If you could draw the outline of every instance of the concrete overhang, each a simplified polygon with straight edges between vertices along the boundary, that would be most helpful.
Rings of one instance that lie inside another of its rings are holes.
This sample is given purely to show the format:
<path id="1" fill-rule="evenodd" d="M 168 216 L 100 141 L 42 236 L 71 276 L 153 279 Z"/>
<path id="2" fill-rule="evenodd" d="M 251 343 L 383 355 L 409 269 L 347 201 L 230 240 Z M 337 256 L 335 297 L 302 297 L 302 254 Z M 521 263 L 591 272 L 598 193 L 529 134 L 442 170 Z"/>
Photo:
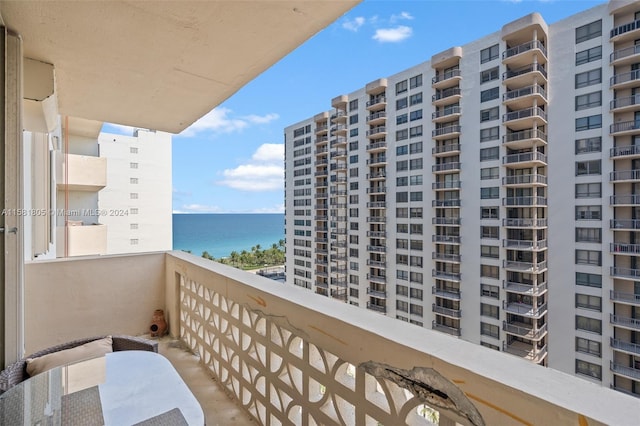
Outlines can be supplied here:
<path id="1" fill-rule="evenodd" d="M 362 0 L 260 0 L 242 1 L 220 0 L 198 1 L 132 1 L 120 0 L 83 2 L 54 0 L 29 1 L 3 0 L 0 4 L 0 14 L 5 26 L 22 37 L 24 56 L 52 65 L 55 69 L 56 90 L 59 114 L 178 133 L 222 102 L 273 64 Z"/>

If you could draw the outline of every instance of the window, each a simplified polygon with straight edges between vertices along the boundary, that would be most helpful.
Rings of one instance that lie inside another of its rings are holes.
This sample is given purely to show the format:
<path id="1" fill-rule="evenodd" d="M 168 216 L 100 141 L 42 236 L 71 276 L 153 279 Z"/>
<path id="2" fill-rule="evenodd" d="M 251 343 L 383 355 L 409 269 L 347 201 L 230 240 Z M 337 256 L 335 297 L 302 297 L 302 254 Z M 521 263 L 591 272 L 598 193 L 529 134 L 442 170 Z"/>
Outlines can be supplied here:
<path id="1" fill-rule="evenodd" d="M 497 345 L 495 345 L 482 341 L 481 340 L 480 345 L 497 351 L 500 351 L 500 347 Z"/>
<path id="2" fill-rule="evenodd" d="M 481 180 L 486 180 L 497 179 L 499 176 L 499 167 L 492 167 L 488 168 L 482 168 L 481 170 L 481 174 L 480 176 Z"/>
<path id="3" fill-rule="evenodd" d="M 575 184 L 575 198 L 601 198 L 601 183 L 584 183 L 582 184 Z"/>
<path id="4" fill-rule="evenodd" d="M 591 377 L 596 379 L 601 380 L 602 372 L 602 366 L 581 360 L 576 359 L 576 363 L 575 370 L 576 374 L 579 374 Z"/>
<path id="5" fill-rule="evenodd" d="M 421 207 L 418 207 L 414 208 L 410 208 L 410 217 L 413 218 L 422 218 L 423 216 L 423 208 Z"/>
<path id="6" fill-rule="evenodd" d="M 480 265 L 481 267 L 481 277 L 492 278 L 499 279 L 499 268 L 498 266 L 486 265 Z"/>
<path id="7" fill-rule="evenodd" d="M 601 160 L 593 160 L 591 161 L 584 161 L 575 163 L 575 172 L 576 176 L 589 175 L 601 175 Z"/>
<path id="8" fill-rule="evenodd" d="M 408 216 L 408 209 L 406 208 L 396 208 L 396 218 L 407 218 Z"/>
<path id="9" fill-rule="evenodd" d="M 407 107 L 408 106 L 408 102 L 407 97 L 405 97 L 396 100 L 396 110 L 400 110 Z"/>
<path id="10" fill-rule="evenodd" d="M 396 202 L 408 202 L 408 192 L 397 192 L 396 195 Z"/>
<path id="11" fill-rule="evenodd" d="M 423 167 L 423 159 L 421 158 L 416 158 L 418 159 L 414 159 L 410 160 L 409 165 L 409 169 L 412 170 L 421 170 Z"/>
<path id="12" fill-rule="evenodd" d="M 601 251 L 592 250 L 588 250 L 577 249 L 575 252 L 575 264 L 581 264 L 590 265 L 601 266 Z"/>
<path id="13" fill-rule="evenodd" d="M 594 333 L 601 334 L 602 328 L 601 324 L 601 320 L 592 318 L 584 317 L 585 316 L 576 315 L 576 330 L 582 330 Z"/>
<path id="14" fill-rule="evenodd" d="M 593 38 L 601 36 L 602 32 L 602 20 L 599 20 L 582 26 L 575 29 L 576 44 L 580 43 Z"/>
<path id="15" fill-rule="evenodd" d="M 590 287 L 601 288 L 602 286 L 602 276 L 598 274 L 591 274 L 579 272 L 576 272 L 575 276 L 576 281 L 576 285 L 586 286 Z"/>
<path id="16" fill-rule="evenodd" d="M 481 129 L 480 132 L 480 142 L 485 142 L 499 139 L 499 126 L 495 126 L 497 127 L 493 127 L 485 129 Z"/>
<path id="17" fill-rule="evenodd" d="M 358 162 L 358 155 L 351 155 L 349 158 L 350 165 L 351 164 L 353 164 Z"/>
<path id="18" fill-rule="evenodd" d="M 575 110 L 577 111 L 599 106 L 603 105 L 602 104 L 602 98 L 601 91 L 596 91 L 598 92 L 594 92 L 576 96 L 575 99 Z"/>
<path id="19" fill-rule="evenodd" d="M 359 263 L 357 262 L 350 262 L 350 264 L 349 269 L 351 270 L 358 271 L 359 269 Z M 350 249 L 352 250 L 356 250 L 355 254 L 350 254 L 351 257 L 358 257 L 357 249 Z"/>
<path id="20" fill-rule="evenodd" d="M 415 299 L 422 300 L 423 300 L 423 289 L 413 288 L 411 289 L 410 290 L 410 297 Z M 422 313 L 422 311 L 420 311 L 420 316 Z"/>
<path id="21" fill-rule="evenodd" d="M 356 99 L 349 102 L 349 109 L 350 111 L 357 110 L 358 106 L 358 99 Z"/>
<path id="22" fill-rule="evenodd" d="M 592 48 L 578 52 L 576 54 L 576 59 L 575 64 L 576 66 L 580 65 L 597 60 L 602 59 L 602 46 L 597 46 Z"/>
<path id="23" fill-rule="evenodd" d="M 423 274 L 418 272 L 411 272 L 410 275 L 410 281 L 416 283 L 422 284 L 423 282 Z"/>
<path id="24" fill-rule="evenodd" d="M 405 155 L 408 153 L 408 146 L 406 145 L 396 146 L 396 156 Z"/>
<path id="25" fill-rule="evenodd" d="M 138 239 L 130 239 L 130 245 L 138 245 L 139 241 Z"/>
<path id="26" fill-rule="evenodd" d="M 423 113 L 422 109 L 418 109 L 420 110 L 412 111 L 410 114 L 410 121 L 413 121 L 424 118 L 423 117 Z"/>
<path id="27" fill-rule="evenodd" d="M 596 341 L 578 337 L 576 337 L 576 341 L 575 343 L 576 347 L 575 351 L 585 353 L 599 357 L 601 357 L 601 343 Z"/>
<path id="28" fill-rule="evenodd" d="M 493 88 L 482 91 L 481 92 L 481 102 L 484 102 L 499 98 L 499 87 L 495 87 Z"/>
<path id="29" fill-rule="evenodd" d="M 413 127 L 412 126 L 409 130 L 409 135 L 411 138 L 419 136 L 422 136 L 423 132 L 423 126 L 421 125 Z"/>
<path id="30" fill-rule="evenodd" d="M 481 238 L 490 239 L 499 239 L 499 227 L 495 226 L 481 226 Z"/>
<path id="31" fill-rule="evenodd" d="M 602 238 L 601 237 L 601 232 L 602 232 L 601 228 L 576 228 L 576 242 L 601 243 Z"/>
<path id="32" fill-rule="evenodd" d="M 602 214 L 602 210 L 601 206 L 593 205 L 595 206 L 575 206 L 575 220 L 601 220 Z"/>
<path id="33" fill-rule="evenodd" d="M 423 181 L 423 176 L 421 175 L 410 176 L 410 185 L 413 186 L 422 185 Z"/>
<path id="34" fill-rule="evenodd" d="M 488 70 L 481 71 L 481 83 L 485 83 L 490 81 L 497 80 L 499 77 L 499 67 L 495 67 Z"/>
<path id="35" fill-rule="evenodd" d="M 493 147 L 489 148 L 484 148 L 480 150 L 480 161 L 484 161 L 495 160 L 499 159 L 499 147 Z"/>
<path id="36" fill-rule="evenodd" d="M 422 92 L 409 96 L 409 105 L 413 106 L 414 105 L 421 104 L 423 100 Z"/>
<path id="37" fill-rule="evenodd" d="M 398 115 L 396 118 L 396 123 L 397 125 L 407 123 L 408 121 L 408 114 L 406 113 L 404 114 Z"/>
<path id="38" fill-rule="evenodd" d="M 414 142 L 409 145 L 411 154 L 422 153 L 423 151 L 423 143 L 421 142 Z"/>
<path id="39" fill-rule="evenodd" d="M 480 252 L 481 257 L 490 258 L 499 258 L 499 247 L 497 246 L 481 245 L 481 254 Z"/>
<path id="40" fill-rule="evenodd" d="M 423 195 L 422 191 L 417 191 L 413 192 L 410 192 L 410 200 L 413 201 L 422 201 L 423 199 Z"/>
<path id="41" fill-rule="evenodd" d="M 498 325 L 494 325 L 483 322 L 481 322 L 481 335 L 483 335 L 498 339 L 499 339 L 499 333 L 500 333 Z"/>
<path id="42" fill-rule="evenodd" d="M 349 116 L 349 123 L 350 125 L 354 125 L 354 124 L 358 123 L 358 115 L 356 114 Z"/>
<path id="43" fill-rule="evenodd" d="M 133 215 L 137 215 L 139 212 L 138 208 L 130 208 L 129 211 L 130 214 Z"/>
<path id="44" fill-rule="evenodd" d="M 355 129 L 350 129 L 350 134 L 349 132 L 350 137 L 353 137 L 358 136 L 358 128 L 353 128 Z"/>
<path id="45" fill-rule="evenodd" d="M 396 303 L 396 308 L 398 311 L 407 312 L 408 312 L 408 302 L 399 300 L 397 300 Z"/>
<path id="46" fill-rule="evenodd" d="M 601 83 L 602 75 L 601 68 L 595 69 L 580 73 L 575 75 L 575 89 L 589 86 Z"/>
<path id="47" fill-rule="evenodd" d="M 407 281 L 408 279 L 408 271 L 398 270 L 396 272 L 396 278 L 400 280 Z"/>
<path id="48" fill-rule="evenodd" d="M 133 230 L 139 229 L 139 224 L 137 223 L 130 223 L 130 229 Z"/>
<path id="49" fill-rule="evenodd" d="M 495 107 L 483 110 L 480 111 L 480 122 L 483 122 L 495 120 L 499 118 L 499 107 Z"/>
<path id="50" fill-rule="evenodd" d="M 138 148 L 136 147 L 130 147 L 130 153 L 133 154 L 138 154 Z"/>
<path id="51" fill-rule="evenodd" d="M 481 207 L 481 219 L 499 219 L 499 208 L 497 207 Z"/>
<path id="52" fill-rule="evenodd" d="M 137 178 L 130 178 L 130 184 L 137 184 L 139 183 L 139 179 Z"/>
<path id="53" fill-rule="evenodd" d="M 353 168 L 349 169 L 349 176 L 352 177 L 358 177 L 359 173 L 359 172 L 358 168 Z"/>
<path id="54" fill-rule="evenodd" d="M 406 160 L 396 161 L 396 170 L 399 171 L 403 171 L 408 170 L 408 161 Z"/>
<path id="55" fill-rule="evenodd" d="M 499 54 L 499 46 L 500 45 L 496 44 L 494 45 L 489 47 L 481 50 L 480 55 L 480 61 L 481 63 L 485 63 L 498 58 Z"/>
<path id="56" fill-rule="evenodd" d="M 602 301 L 601 297 L 583 294 L 575 294 L 575 308 L 582 308 L 586 309 L 595 310 L 601 312 L 602 305 Z"/>
<path id="57" fill-rule="evenodd" d="M 406 129 L 402 130 L 397 130 L 396 133 L 396 139 L 397 141 L 404 140 L 408 139 L 408 130 Z"/>
<path id="58" fill-rule="evenodd" d="M 481 303 L 481 315 L 494 318 L 499 319 L 499 307 L 497 306 L 492 305 L 483 303 Z"/>
<path id="59" fill-rule="evenodd" d="M 408 177 L 406 176 L 402 177 L 397 177 L 396 180 L 396 185 L 397 187 L 408 186 Z"/>
<path id="60" fill-rule="evenodd" d="M 409 79 L 409 85 L 411 89 L 422 86 L 423 82 L 423 78 L 422 74 L 419 74 Z"/>
<path id="61" fill-rule="evenodd" d="M 138 169 L 138 163 L 136 162 L 131 162 L 130 164 L 130 168 L 133 169 Z"/>
<path id="62" fill-rule="evenodd" d="M 499 198 L 499 187 L 484 187 L 486 188 L 481 188 L 481 199 L 495 199 Z"/>
<path id="63" fill-rule="evenodd" d="M 602 116 L 599 114 L 591 116 L 578 118 L 575 119 L 575 131 L 581 131 L 600 128 L 602 127 Z"/>
<path id="64" fill-rule="evenodd" d="M 583 139 L 579 139 L 575 141 L 575 153 L 578 154 L 592 152 L 601 152 L 601 139 L 602 141 L 601 135 L 597 137 L 587 138 Z"/>
<path id="65" fill-rule="evenodd" d="M 408 86 L 407 84 L 407 80 L 406 80 L 396 83 L 396 95 L 407 91 Z"/>
<path id="66" fill-rule="evenodd" d="M 423 233 L 423 224 L 411 224 L 410 227 L 410 232 L 411 234 L 422 235 Z"/>
<path id="67" fill-rule="evenodd" d="M 357 208 L 350 208 L 349 211 L 349 217 L 354 218 L 359 216 L 359 209 Z"/>
<path id="68" fill-rule="evenodd" d="M 130 199 L 138 199 L 139 194 L 137 193 L 130 193 Z"/>
<path id="69" fill-rule="evenodd" d="M 499 287 L 497 286 L 485 284 L 481 284 L 480 292 L 481 296 L 488 297 L 496 299 L 499 299 Z"/>
<path id="70" fill-rule="evenodd" d="M 403 285 L 396 285 L 396 294 L 399 295 L 404 296 L 408 296 L 408 287 Z"/>

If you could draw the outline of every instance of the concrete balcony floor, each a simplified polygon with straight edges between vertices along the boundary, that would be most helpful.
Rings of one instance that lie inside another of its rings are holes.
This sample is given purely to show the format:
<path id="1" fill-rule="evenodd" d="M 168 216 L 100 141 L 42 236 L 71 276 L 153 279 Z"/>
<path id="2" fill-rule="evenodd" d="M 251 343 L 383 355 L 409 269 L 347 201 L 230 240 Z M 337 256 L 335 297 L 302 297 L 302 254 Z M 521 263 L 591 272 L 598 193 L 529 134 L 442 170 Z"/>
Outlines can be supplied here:
<path id="1" fill-rule="evenodd" d="M 240 407 L 231 399 L 223 388 L 211 376 L 203 365 L 199 363 L 199 358 L 191 352 L 178 340 L 166 336 L 158 340 L 159 353 L 167 358 L 178 372 L 200 404 L 204 412 L 206 425 L 211 426 L 237 425 L 239 426 L 256 424 L 247 412 Z"/>

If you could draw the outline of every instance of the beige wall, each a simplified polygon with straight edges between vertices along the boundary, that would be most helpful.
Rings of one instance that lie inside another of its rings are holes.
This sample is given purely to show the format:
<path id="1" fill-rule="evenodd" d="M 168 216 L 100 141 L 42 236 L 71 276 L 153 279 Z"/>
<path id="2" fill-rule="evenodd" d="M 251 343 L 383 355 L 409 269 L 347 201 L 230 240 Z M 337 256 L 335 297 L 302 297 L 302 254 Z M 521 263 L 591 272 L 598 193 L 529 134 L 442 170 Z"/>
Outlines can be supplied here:
<path id="1" fill-rule="evenodd" d="M 79 259 L 63 259 L 25 264 L 24 304 L 25 316 L 25 354 L 78 338 L 104 334 L 121 334 L 138 335 L 146 333 L 155 309 L 165 309 L 165 253 L 150 253 L 136 255 L 91 257 Z"/>

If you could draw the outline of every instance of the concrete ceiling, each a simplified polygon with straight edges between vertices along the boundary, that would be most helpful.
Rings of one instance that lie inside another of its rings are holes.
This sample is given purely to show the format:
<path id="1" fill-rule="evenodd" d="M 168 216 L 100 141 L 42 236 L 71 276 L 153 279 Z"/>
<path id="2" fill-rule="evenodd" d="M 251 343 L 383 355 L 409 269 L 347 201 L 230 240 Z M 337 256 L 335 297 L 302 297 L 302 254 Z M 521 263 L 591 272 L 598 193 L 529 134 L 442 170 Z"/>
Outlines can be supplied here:
<path id="1" fill-rule="evenodd" d="M 60 114 L 95 120 L 178 133 L 225 100 L 244 85 L 362 0 L 278 0 L 138 1 L 107 0 L 99 1 L 37 1 L 1 0 L 0 13 L 5 26 L 21 35 L 23 42 L 24 56 L 53 64 L 55 68 L 56 86 Z M 263 104 L 269 100 L 255 100 Z"/>

